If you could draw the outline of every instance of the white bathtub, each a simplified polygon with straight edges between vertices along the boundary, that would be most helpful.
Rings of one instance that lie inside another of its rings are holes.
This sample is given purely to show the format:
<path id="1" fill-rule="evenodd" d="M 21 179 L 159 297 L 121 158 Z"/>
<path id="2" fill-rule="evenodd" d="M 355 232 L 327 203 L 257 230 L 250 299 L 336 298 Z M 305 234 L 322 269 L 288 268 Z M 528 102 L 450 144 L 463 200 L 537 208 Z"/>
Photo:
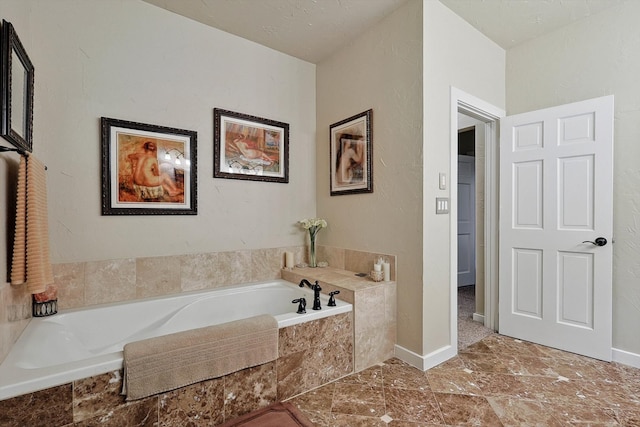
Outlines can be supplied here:
<path id="1" fill-rule="evenodd" d="M 66 310 L 49 317 L 32 319 L 0 366 L 0 400 L 24 394 L 122 368 L 123 347 L 126 343 L 181 331 L 223 323 L 262 314 L 272 314 L 277 320 L 280 328 L 337 314 L 352 311 L 352 305 L 336 299 L 336 307 L 327 307 L 328 297 L 322 294 L 322 310 L 313 311 L 313 291 L 282 280 L 249 284 L 122 303 L 102 305 L 91 308 Z M 290 301 L 305 296 L 307 303 L 307 314 L 297 314 L 297 305 Z"/>

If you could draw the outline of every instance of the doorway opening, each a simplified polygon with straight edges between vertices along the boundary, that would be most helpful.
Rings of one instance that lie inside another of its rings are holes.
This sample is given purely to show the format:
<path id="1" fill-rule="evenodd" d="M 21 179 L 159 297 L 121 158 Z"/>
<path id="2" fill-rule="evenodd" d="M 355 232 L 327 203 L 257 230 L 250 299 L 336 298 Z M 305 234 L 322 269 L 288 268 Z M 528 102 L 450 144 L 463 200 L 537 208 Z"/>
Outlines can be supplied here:
<path id="1" fill-rule="evenodd" d="M 484 149 L 475 149 L 476 157 L 484 156 L 484 165 L 481 169 L 484 173 L 484 192 L 482 208 L 485 217 L 482 221 L 484 237 L 483 241 L 484 260 L 481 266 L 481 275 L 484 280 L 483 301 L 476 301 L 473 319 L 491 330 L 498 330 L 497 301 L 498 257 L 497 247 L 498 213 L 498 176 L 497 172 L 498 132 L 498 120 L 505 115 L 504 111 L 478 98 L 452 87 L 451 92 L 451 134 L 450 195 L 451 200 L 450 209 L 450 243 L 451 274 L 450 293 L 451 309 L 450 326 L 451 346 L 457 353 L 458 347 L 458 232 L 458 151 L 459 114 L 478 122 L 474 125 L 476 134 L 484 137 Z M 473 298 L 476 299 L 476 291 Z"/>
<path id="2" fill-rule="evenodd" d="M 484 122 L 458 112 L 458 142 L 457 157 L 458 161 L 457 182 L 457 241 L 458 245 L 457 304 L 458 349 L 461 350 L 492 334 L 493 330 L 484 326 L 484 184 L 484 151 L 485 145 Z"/>

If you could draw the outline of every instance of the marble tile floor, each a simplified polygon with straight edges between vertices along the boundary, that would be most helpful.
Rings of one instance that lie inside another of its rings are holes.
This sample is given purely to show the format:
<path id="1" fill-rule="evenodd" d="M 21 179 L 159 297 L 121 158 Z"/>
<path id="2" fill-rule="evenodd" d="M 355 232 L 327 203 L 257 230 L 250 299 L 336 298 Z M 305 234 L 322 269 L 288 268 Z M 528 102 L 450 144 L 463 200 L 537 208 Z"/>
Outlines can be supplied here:
<path id="1" fill-rule="evenodd" d="M 368 427 L 503 426 L 536 426 L 545 427 L 568 426 L 640 426 L 640 369 L 616 363 L 607 363 L 527 342 L 493 334 L 460 351 L 458 356 L 425 372 L 419 370 L 395 358 L 290 399 L 319 427 Z"/>

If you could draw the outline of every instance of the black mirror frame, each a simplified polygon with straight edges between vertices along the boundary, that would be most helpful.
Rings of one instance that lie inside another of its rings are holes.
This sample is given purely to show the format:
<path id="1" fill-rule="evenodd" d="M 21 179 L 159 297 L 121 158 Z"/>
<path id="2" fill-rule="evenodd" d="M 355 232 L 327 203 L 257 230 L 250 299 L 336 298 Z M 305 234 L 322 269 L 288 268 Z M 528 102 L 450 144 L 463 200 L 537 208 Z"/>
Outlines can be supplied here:
<path id="1" fill-rule="evenodd" d="M 2 24 L 2 35 L 0 51 L 1 60 L 0 75 L 2 89 L 2 113 L 0 117 L 0 135 L 20 150 L 31 152 L 32 148 L 34 89 L 34 68 L 12 24 L 3 19 Z M 16 131 L 13 126 L 12 119 L 12 52 L 15 52 L 26 72 L 26 81 L 23 95 L 25 111 L 25 127 L 22 134 Z"/>

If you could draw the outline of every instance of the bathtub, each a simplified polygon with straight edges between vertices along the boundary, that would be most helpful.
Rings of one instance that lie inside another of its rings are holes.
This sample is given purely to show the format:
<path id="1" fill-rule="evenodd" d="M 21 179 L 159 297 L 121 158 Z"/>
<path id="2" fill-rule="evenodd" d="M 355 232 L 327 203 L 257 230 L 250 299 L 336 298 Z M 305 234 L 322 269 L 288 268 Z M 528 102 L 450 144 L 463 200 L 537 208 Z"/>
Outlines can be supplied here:
<path id="1" fill-rule="evenodd" d="M 50 317 L 32 319 L 0 366 L 0 400 L 36 391 L 123 368 L 123 346 L 130 342 L 168 334 L 227 322 L 262 314 L 272 314 L 277 320 L 280 328 L 351 311 L 352 305 L 336 299 L 336 307 L 327 307 L 328 297 L 321 294 L 322 309 L 315 311 L 311 309 L 313 305 L 313 294 L 311 290 L 283 280 L 255 283 L 114 304 L 106 304 L 90 308 L 66 310 Z M 290 301 L 303 296 L 307 299 L 307 314 L 296 314 L 298 305 Z"/>

